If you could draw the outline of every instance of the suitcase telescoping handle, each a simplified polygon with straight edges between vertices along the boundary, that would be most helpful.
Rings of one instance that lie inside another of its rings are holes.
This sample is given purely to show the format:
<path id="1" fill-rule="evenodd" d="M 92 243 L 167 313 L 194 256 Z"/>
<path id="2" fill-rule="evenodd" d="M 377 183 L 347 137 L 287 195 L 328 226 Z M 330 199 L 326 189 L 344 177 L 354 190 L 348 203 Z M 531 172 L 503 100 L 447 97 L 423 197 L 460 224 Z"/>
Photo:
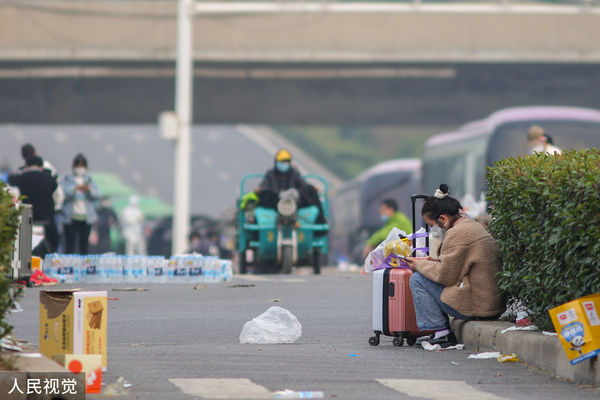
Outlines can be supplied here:
<path id="1" fill-rule="evenodd" d="M 416 203 L 417 199 L 420 199 L 425 200 L 430 197 L 430 196 L 422 194 L 414 194 L 411 196 L 412 208 L 412 219 L 413 233 L 416 233 L 417 228 L 416 227 Z M 426 248 L 429 248 L 429 238 L 427 235 L 426 240 Z M 429 226 L 425 223 L 425 227 L 427 234 L 429 231 Z M 416 257 L 416 250 L 414 250 L 412 255 Z"/>

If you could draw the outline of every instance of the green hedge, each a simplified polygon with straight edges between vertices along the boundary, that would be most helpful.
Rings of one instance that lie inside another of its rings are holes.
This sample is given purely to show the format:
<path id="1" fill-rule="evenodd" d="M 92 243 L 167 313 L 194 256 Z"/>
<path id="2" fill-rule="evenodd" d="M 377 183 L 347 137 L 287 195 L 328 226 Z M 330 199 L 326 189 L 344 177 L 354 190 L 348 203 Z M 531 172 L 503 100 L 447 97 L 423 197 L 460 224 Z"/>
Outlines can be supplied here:
<path id="1" fill-rule="evenodd" d="M 5 320 L 6 314 L 10 309 L 14 307 L 14 299 L 20 294 L 20 290 L 16 288 L 11 292 L 12 281 L 7 276 L 10 271 L 10 262 L 14 244 L 19 224 L 19 211 L 14 205 L 11 194 L 6 191 L 6 185 L 0 180 L 0 339 L 11 333 L 12 327 Z"/>
<path id="2" fill-rule="evenodd" d="M 488 169 L 487 176 L 489 187 L 488 199 L 492 207 L 490 230 L 499 243 L 504 255 L 503 269 L 499 274 L 499 285 L 511 299 L 519 299 L 530 310 L 533 321 L 542 329 L 548 329 L 552 327 L 547 310 L 576 298 L 600 291 L 600 149 L 592 149 L 580 151 L 569 151 L 559 155 L 538 154 L 522 158 L 501 160 Z"/>

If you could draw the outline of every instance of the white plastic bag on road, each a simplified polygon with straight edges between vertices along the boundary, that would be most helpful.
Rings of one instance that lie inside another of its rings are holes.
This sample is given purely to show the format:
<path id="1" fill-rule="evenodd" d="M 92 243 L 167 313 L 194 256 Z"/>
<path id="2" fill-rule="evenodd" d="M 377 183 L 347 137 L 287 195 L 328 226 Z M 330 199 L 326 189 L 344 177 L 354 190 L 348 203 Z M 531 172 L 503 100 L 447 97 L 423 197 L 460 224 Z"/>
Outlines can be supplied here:
<path id="1" fill-rule="evenodd" d="M 302 335 L 302 328 L 300 323 L 296 317 L 284 308 L 272 306 L 267 311 L 255 318 L 245 324 L 241 332 L 239 339 L 241 344 L 247 343 L 250 344 L 265 344 L 288 343 L 293 343 Z"/>

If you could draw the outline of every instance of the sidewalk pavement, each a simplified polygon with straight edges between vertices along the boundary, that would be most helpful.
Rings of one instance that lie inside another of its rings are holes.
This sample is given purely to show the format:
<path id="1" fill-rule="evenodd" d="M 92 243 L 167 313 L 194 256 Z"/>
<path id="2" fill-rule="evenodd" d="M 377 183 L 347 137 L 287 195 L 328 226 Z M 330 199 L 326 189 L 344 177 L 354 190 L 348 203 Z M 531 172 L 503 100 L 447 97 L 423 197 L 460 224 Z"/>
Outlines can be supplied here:
<path id="1" fill-rule="evenodd" d="M 502 335 L 501 331 L 516 324 L 500 321 L 467 321 L 454 319 L 451 324 L 459 342 L 465 344 L 465 349 L 482 352 L 487 351 L 497 351 L 501 353 L 515 353 L 521 361 L 531 364 L 548 371 L 558 377 L 582 384 L 600 386 L 600 367 L 597 356 L 572 366 L 566 356 L 558 337 L 554 336 L 546 336 L 536 331 L 509 331 Z"/>

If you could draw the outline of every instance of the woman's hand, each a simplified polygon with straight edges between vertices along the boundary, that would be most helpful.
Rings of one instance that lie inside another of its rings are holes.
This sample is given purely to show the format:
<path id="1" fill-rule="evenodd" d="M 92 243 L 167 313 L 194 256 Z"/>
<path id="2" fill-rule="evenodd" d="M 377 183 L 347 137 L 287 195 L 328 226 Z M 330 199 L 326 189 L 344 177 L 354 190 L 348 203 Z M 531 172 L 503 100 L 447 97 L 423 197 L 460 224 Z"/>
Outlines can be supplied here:
<path id="1" fill-rule="evenodd" d="M 413 272 L 415 271 L 415 266 L 417 261 L 428 260 L 435 260 L 431 257 L 430 256 L 426 257 L 406 257 L 404 260 Z"/>
<path id="2" fill-rule="evenodd" d="M 409 267 L 410 267 L 411 271 L 415 272 L 415 264 L 419 257 L 406 257 L 404 260 Z"/>

